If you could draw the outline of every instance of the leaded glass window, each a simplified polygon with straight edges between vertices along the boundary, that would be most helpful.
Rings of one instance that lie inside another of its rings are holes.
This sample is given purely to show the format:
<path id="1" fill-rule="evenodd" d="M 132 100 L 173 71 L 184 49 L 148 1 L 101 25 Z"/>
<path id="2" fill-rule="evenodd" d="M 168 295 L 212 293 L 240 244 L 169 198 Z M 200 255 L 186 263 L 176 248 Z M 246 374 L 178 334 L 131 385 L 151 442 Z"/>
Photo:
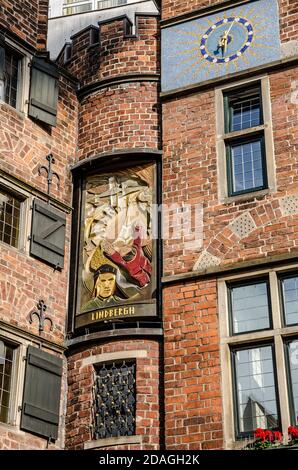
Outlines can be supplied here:
<path id="1" fill-rule="evenodd" d="M 238 142 L 230 146 L 228 150 L 230 178 L 229 177 L 230 185 L 230 190 L 231 194 L 235 194 L 254 190 L 261 189 L 265 186 L 266 180 L 266 174 L 264 161 L 263 144 L 263 138 L 258 138 L 260 139 L 243 142 Z"/>
<path id="2" fill-rule="evenodd" d="M 232 332 L 236 334 L 253 331 L 266 329 L 270 327 L 270 305 L 268 291 L 269 287 L 266 280 L 256 281 L 258 282 L 231 285 L 229 290 L 230 296 L 230 311 L 232 328 Z"/>
<path id="3" fill-rule="evenodd" d="M 0 340 L 0 422 L 9 423 L 9 413 L 11 397 L 11 390 L 13 370 L 14 352 L 14 348 L 10 345 L 2 340 Z"/>
<path id="4" fill-rule="evenodd" d="M 285 325 L 291 325 L 298 324 L 298 275 L 288 276 L 281 279 L 282 292 L 282 296 L 284 315 Z"/>
<path id="5" fill-rule="evenodd" d="M 21 201 L 20 199 L 11 193 L 8 192 L 0 187 L 0 241 L 8 244 L 14 247 L 18 247 L 20 227 Z"/>
<path id="6" fill-rule="evenodd" d="M 287 342 L 288 352 L 289 375 L 290 395 L 291 405 L 292 424 L 298 426 L 298 339 Z"/>
<path id="7" fill-rule="evenodd" d="M 261 86 L 258 84 L 252 88 L 243 87 L 224 94 L 224 128 L 225 134 L 224 138 L 225 142 L 227 163 L 228 189 L 228 196 L 234 196 L 240 194 L 263 189 L 268 187 L 267 176 L 264 128 L 262 98 Z"/>
<path id="8" fill-rule="evenodd" d="M 258 428 L 273 429 L 279 426 L 278 408 L 276 394 L 275 376 L 272 349 L 271 345 L 248 348 L 234 351 L 234 369 L 238 424 L 238 429 L 239 433 L 246 433 L 251 432 Z"/>

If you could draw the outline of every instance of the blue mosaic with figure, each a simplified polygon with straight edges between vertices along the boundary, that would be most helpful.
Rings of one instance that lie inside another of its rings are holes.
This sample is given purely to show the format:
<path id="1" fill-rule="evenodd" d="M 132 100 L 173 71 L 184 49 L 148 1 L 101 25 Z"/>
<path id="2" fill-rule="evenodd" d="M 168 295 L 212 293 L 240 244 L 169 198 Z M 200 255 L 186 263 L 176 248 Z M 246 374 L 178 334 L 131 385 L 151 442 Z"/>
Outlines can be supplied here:
<path id="1" fill-rule="evenodd" d="M 277 0 L 254 0 L 247 4 L 209 15 L 177 25 L 162 29 L 162 91 L 165 92 L 192 85 L 226 75 L 275 61 L 281 58 L 281 51 L 279 33 L 279 20 Z"/>

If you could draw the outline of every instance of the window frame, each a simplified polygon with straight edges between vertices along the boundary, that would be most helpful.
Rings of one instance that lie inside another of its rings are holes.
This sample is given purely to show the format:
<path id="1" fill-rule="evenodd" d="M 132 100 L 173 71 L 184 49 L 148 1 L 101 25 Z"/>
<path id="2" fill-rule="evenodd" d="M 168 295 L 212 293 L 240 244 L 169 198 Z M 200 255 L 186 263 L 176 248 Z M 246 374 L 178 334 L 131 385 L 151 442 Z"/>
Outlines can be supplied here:
<path id="1" fill-rule="evenodd" d="M 237 436 L 237 415 L 235 405 L 234 384 L 232 364 L 232 350 L 241 348 L 245 349 L 271 342 L 274 346 L 273 357 L 276 377 L 275 381 L 277 402 L 280 418 L 280 429 L 286 438 L 288 427 L 293 421 L 293 402 L 291 402 L 291 381 L 286 350 L 287 343 L 298 338 L 298 325 L 285 326 L 283 322 L 282 304 L 281 302 L 279 277 L 290 276 L 297 272 L 298 264 L 294 263 L 265 269 L 249 270 L 244 271 L 240 274 L 222 275 L 218 277 L 219 328 L 220 336 L 220 351 L 223 407 L 223 417 L 225 449 L 244 449 L 243 438 L 249 440 L 248 436 Z M 228 300 L 229 295 L 228 286 L 232 284 L 253 282 L 268 276 L 270 301 L 272 308 L 272 329 L 261 330 L 246 332 L 238 334 L 231 334 L 230 325 L 230 314 Z M 251 432 L 249 436 L 253 437 Z"/>
<path id="2" fill-rule="evenodd" d="M 243 199 L 247 200 L 276 191 L 275 161 L 274 156 L 274 146 L 271 109 L 270 92 L 270 83 L 268 74 L 250 79 L 249 79 L 222 86 L 215 89 L 216 131 L 217 174 L 218 182 L 218 199 L 220 203 L 229 203 Z M 252 140 L 259 136 L 264 138 L 262 153 L 264 185 L 262 187 L 254 188 L 237 192 L 231 192 L 230 187 L 230 179 L 228 165 L 228 146 L 235 142 L 243 140 Z M 229 95 L 231 95 L 239 93 L 239 97 L 244 94 L 246 89 L 249 91 L 259 88 L 261 92 L 261 114 L 262 120 L 260 125 L 230 132 L 227 127 L 227 103 Z"/>
<path id="3" fill-rule="evenodd" d="M 268 188 L 267 176 L 266 159 L 265 139 L 263 134 L 255 134 L 251 136 L 246 138 L 239 138 L 231 140 L 226 140 L 227 175 L 228 195 L 230 197 L 256 192 Z M 237 191 L 233 188 L 233 172 L 232 153 L 232 149 L 233 145 L 244 145 L 250 143 L 260 141 L 261 147 L 262 172 L 263 180 L 263 184 L 264 185 L 248 189 Z"/>
<path id="4" fill-rule="evenodd" d="M 287 324 L 286 319 L 286 315 L 284 298 L 283 289 L 283 280 L 285 279 L 289 279 L 294 277 L 298 277 L 298 271 L 296 276 L 294 275 L 295 271 L 291 273 L 281 274 L 278 278 L 279 287 L 280 301 L 282 316 L 282 323 L 284 327 L 290 327 L 298 325 L 298 319 L 296 323 L 291 324 Z"/>
<path id="5" fill-rule="evenodd" d="M 246 131 L 246 130 L 257 126 L 247 127 L 249 128 L 244 128 L 238 131 L 234 131 L 230 129 L 231 119 L 231 109 L 232 109 L 229 105 L 229 99 L 233 92 L 223 92 L 224 110 L 224 118 L 225 116 L 224 122 L 225 134 L 228 134 L 234 132 Z M 259 125 L 261 127 L 264 123 L 263 104 L 261 83 L 257 82 L 255 86 L 250 87 L 245 91 L 241 92 L 241 88 L 239 93 L 237 94 L 237 88 L 234 93 L 240 98 L 246 95 L 250 96 L 254 90 L 258 90 L 260 98 L 260 117 L 261 117 Z"/>
<path id="6" fill-rule="evenodd" d="M 277 417 L 280 424 L 281 424 L 281 417 L 277 381 L 277 370 L 275 356 L 275 349 L 273 341 L 262 341 L 259 343 L 249 344 L 243 344 L 238 347 L 233 347 L 230 349 L 231 359 L 232 373 L 233 395 L 234 412 L 235 420 L 235 434 L 236 440 L 238 440 L 251 437 L 251 432 L 240 432 L 240 424 L 239 403 L 237 389 L 237 384 L 236 380 L 237 378 L 235 362 L 235 352 L 262 347 L 270 346 L 272 354 L 273 373 L 274 379 L 275 391 L 276 399 Z"/>
<path id="7" fill-rule="evenodd" d="M 289 348 L 289 344 L 294 341 L 298 341 L 298 336 L 292 336 L 294 337 L 289 337 L 284 340 L 285 362 L 287 373 L 287 382 L 288 392 L 289 408 L 290 420 L 290 424 L 294 426 L 298 426 L 298 415 L 296 421 L 295 410 L 295 404 L 293 391 L 292 380 L 292 374 L 290 365 Z"/>
<path id="8" fill-rule="evenodd" d="M 263 278 L 258 278 L 250 280 L 249 282 L 241 281 L 233 283 L 227 283 L 228 297 L 229 321 L 229 332 L 231 336 L 242 335 L 248 333 L 252 333 L 271 330 L 273 327 L 272 314 L 272 310 L 270 290 L 270 285 L 268 277 L 261 277 Z M 242 287 L 255 284 L 263 283 L 266 282 L 267 296 L 268 300 L 269 320 L 269 327 L 260 329 L 246 331 L 244 332 L 234 332 L 233 323 L 232 299 L 231 294 L 231 289 L 234 287 Z"/>
<path id="9" fill-rule="evenodd" d="M 19 407 L 21 406 L 25 368 L 25 364 L 22 358 L 25 354 L 26 350 L 26 342 L 20 339 L 9 333 L 5 332 L 1 332 L 0 339 L 4 342 L 11 345 L 14 349 L 13 364 L 12 376 L 11 381 L 11 390 L 9 408 L 9 415 L 7 423 L 0 421 L 0 427 L 12 427 L 19 426 L 20 422 L 20 418 Z"/>
<path id="10" fill-rule="evenodd" d="M 14 422 L 15 410 L 15 406 L 14 399 L 16 386 L 17 372 L 17 362 L 19 355 L 19 345 L 16 343 L 6 338 L 7 337 L 0 336 L 0 340 L 6 345 L 10 346 L 13 350 L 12 369 L 11 377 L 11 381 L 9 393 L 8 419 L 6 422 L 0 420 L 0 425 L 9 425 Z"/>
<path id="11" fill-rule="evenodd" d="M 33 200 L 33 196 L 29 194 L 25 191 L 18 187 L 12 184 L 0 176 L 0 187 L 4 192 L 7 191 L 7 193 L 12 195 L 19 199 L 21 203 L 20 210 L 19 235 L 18 244 L 17 248 L 5 242 L 0 240 L 0 246 L 20 252 L 24 252 L 29 254 L 29 239 L 31 224 L 32 212 L 30 209 Z"/>
<path id="12" fill-rule="evenodd" d="M 33 55 L 29 53 L 24 49 L 17 44 L 12 41 L 6 37 L 2 45 L 3 49 L 11 51 L 14 54 L 19 57 L 18 84 L 17 88 L 16 107 L 12 106 L 4 100 L 0 100 L 0 105 L 7 106 L 12 109 L 21 114 L 27 116 L 28 114 L 28 104 L 30 81 L 30 68 L 29 66 L 32 59 Z"/>

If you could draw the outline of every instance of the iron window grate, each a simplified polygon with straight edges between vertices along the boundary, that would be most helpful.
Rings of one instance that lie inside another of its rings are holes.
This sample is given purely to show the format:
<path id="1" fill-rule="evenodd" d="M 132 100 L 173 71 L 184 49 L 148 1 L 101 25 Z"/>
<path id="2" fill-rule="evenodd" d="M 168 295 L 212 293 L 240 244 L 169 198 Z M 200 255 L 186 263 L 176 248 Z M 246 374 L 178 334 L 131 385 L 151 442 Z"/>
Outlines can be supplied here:
<path id="1" fill-rule="evenodd" d="M 136 392 L 136 367 L 135 362 L 128 362 L 124 361 L 120 363 L 105 363 L 96 368 L 95 380 L 93 390 L 93 439 L 100 439 L 112 437 L 127 436 L 135 435 Z"/>

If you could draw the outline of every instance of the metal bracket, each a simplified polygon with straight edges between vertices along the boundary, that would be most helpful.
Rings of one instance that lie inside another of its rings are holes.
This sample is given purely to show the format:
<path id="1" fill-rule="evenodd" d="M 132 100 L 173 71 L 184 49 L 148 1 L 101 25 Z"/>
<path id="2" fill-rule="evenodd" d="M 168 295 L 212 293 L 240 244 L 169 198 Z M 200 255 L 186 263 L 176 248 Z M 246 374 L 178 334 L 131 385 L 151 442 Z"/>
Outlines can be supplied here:
<path id="1" fill-rule="evenodd" d="M 44 165 L 39 165 L 38 170 L 38 174 L 41 175 L 41 171 L 44 169 L 47 175 L 47 186 L 48 184 L 47 192 L 48 196 L 50 196 L 50 192 L 53 179 L 54 175 L 55 176 L 57 180 L 57 184 L 58 190 L 60 187 L 60 179 L 59 175 L 55 172 L 52 171 L 52 166 L 55 162 L 55 158 L 54 158 L 52 153 L 51 153 L 46 156 L 46 160 L 48 161 L 48 168 Z"/>
<path id="2" fill-rule="evenodd" d="M 37 316 L 39 320 L 39 334 L 41 334 L 44 330 L 44 324 L 46 320 L 50 322 L 51 326 L 50 327 L 50 331 L 54 330 L 53 329 L 53 323 L 50 317 L 44 315 L 47 308 L 43 300 L 39 300 L 38 305 L 37 303 L 37 308 L 39 312 L 34 311 L 30 313 L 29 319 L 29 323 L 32 324 L 33 322 L 33 316 Z"/>

